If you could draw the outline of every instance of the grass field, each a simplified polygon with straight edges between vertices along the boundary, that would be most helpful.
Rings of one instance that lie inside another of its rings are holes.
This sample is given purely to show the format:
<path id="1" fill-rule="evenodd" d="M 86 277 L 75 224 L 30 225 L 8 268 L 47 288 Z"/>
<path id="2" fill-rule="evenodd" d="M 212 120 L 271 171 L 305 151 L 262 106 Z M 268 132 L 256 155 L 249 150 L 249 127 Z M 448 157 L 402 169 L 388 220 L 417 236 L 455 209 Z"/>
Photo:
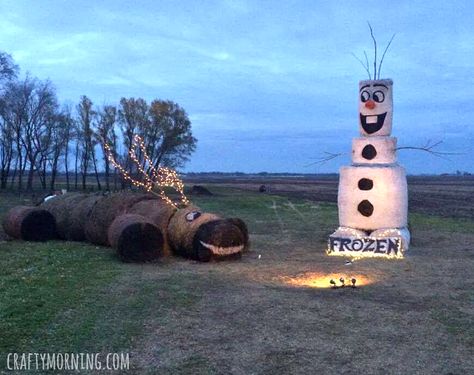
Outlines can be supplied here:
<path id="1" fill-rule="evenodd" d="M 79 243 L 65 242 L 31 243 L 15 241 L 0 241 L 0 371 L 6 371 L 5 359 L 7 352 L 129 352 L 132 374 L 310 374 L 471 374 L 474 367 L 474 221 L 467 218 L 445 218 L 416 212 L 410 218 L 414 241 L 409 254 L 404 260 L 359 260 L 348 266 L 342 258 L 327 257 L 324 253 L 327 236 L 337 227 L 337 209 L 334 203 L 317 202 L 299 197 L 261 194 L 214 184 L 209 186 L 215 196 L 192 198 L 201 208 L 230 216 L 239 216 L 247 222 L 251 235 L 251 251 L 245 254 L 241 261 L 203 264 L 176 258 L 166 259 L 158 263 L 141 265 L 119 263 L 111 249 Z M 367 279 L 369 284 L 358 288 L 320 289 L 294 284 L 292 280 L 312 280 L 329 274 Z M 19 203 L 11 196 L 1 196 L 0 215 L 9 207 Z"/>

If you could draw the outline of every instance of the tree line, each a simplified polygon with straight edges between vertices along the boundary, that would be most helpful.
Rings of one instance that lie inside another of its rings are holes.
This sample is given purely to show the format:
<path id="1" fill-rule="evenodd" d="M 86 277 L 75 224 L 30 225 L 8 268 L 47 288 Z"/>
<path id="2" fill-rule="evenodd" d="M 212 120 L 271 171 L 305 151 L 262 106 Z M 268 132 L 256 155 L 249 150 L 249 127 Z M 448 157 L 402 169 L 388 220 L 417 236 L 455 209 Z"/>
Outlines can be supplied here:
<path id="1" fill-rule="evenodd" d="M 129 155 L 134 136 L 138 134 L 143 140 L 150 158 L 154 166 L 161 165 L 174 168 L 182 167 L 195 149 L 197 140 L 193 137 L 191 123 L 185 110 L 173 101 L 156 99 L 149 103 L 143 98 L 121 98 L 118 105 L 95 105 L 89 97 L 83 94 L 75 106 L 60 104 L 53 84 L 48 80 L 41 80 L 28 74 L 20 78 L 19 69 L 9 54 L 0 51 L 0 189 L 16 187 L 20 190 L 32 190 L 38 180 L 41 188 L 55 190 L 60 175 L 65 177 L 65 185 L 67 189 L 88 189 L 88 178 L 93 178 L 98 189 L 106 189 L 117 188 L 117 180 L 122 188 L 127 185 L 117 174 L 107 157 L 104 147 L 104 142 L 108 143 L 113 151 L 113 157 L 132 175 L 136 173 L 135 166 Z M 137 155 L 139 159 L 144 156 Z"/>

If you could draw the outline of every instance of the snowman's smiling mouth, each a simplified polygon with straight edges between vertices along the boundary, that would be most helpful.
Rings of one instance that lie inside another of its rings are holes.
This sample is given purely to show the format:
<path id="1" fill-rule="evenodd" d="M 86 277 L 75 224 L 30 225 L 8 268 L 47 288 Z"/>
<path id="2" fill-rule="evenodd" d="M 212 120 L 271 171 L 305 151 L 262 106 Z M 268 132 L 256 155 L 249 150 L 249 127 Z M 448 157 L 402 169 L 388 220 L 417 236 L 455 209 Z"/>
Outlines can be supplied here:
<path id="1" fill-rule="evenodd" d="M 361 125 L 365 132 L 369 134 L 372 134 L 378 131 L 382 128 L 387 112 L 384 113 L 376 115 L 364 115 L 360 112 L 360 119 Z"/>

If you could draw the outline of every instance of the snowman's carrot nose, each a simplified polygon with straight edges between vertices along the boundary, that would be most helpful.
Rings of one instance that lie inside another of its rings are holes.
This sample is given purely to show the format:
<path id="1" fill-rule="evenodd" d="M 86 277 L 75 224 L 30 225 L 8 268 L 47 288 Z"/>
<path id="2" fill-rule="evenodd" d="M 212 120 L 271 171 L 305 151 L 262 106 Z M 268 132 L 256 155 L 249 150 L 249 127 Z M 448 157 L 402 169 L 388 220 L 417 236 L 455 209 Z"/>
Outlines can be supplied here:
<path id="1" fill-rule="evenodd" d="M 367 100 L 369 101 L 365 102 L 365 107 L 372 110 L 373 109 L 374 109 L 376 105 L 374 101 L 372 100 Z"/>

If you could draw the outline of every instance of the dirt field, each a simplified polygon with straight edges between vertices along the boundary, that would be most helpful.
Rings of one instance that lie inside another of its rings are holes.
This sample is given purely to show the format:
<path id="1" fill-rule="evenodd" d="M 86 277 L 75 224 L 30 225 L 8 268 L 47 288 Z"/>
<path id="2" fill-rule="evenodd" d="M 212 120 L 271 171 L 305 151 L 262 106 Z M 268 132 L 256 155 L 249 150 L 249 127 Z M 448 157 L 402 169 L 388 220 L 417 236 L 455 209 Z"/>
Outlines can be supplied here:
<path id="1" fill-rule="evenodd" d="M 53 242 L 45 245 L 17 242 L 0 242 L 0 332 L 0 352 L 43 351 L 129 351 L 133 374 L 471 374 L 474 367 L 474 247 L 474 221 L 463 218 L 446 218 L 418 213 L 411 214 L 413 245 L 408 256 L 402 260 L 360 260 L 348 265 L 343 258 L 325 256 L 326 238 L 337 225 L 337 213 L 335 204 L 302 198 L 313 188 L 297 192 L 298 185 L 291 183 L 270 184 L 272 194 L 250 193 L 259 183 L 238 182 L 237 188 L 228 188 L 229 181 L 205 185 L 216 195 L 209 197 L 191 197 L 203 208 L 229 216 L 241 216 L 249 225 L 252 247 L 241 261 L 203 264 L 176 258 L 167 259 L 157 264 L 135 265 L 119 263 L 110 249 L 66 242 Z M 355 278 L 362 284 L 357 288 L 321 289 L 302 284 L 328 283 L 328 277 Z M 319 187 L 321 191 L 334 192 L 334 182 Z M 0 371 L 6 367 L 0 361 Z"/>
<path id="2" fill-rule="evenodd" d="M 414 176 L 408 178 L 409 194 L 409 207 L 410 211 L 446 217 L 453 217 L 474 219 L 474 176 Z M 206 183 L 218 186 L 227 186 L 257 192 L 261 185 L 265 185 L 269 194 L 273 194 L 306 199 L 319 202 L 337 202 L 337 177 L 319 178 L 315 177 L 289 178 L 262 177 L 248 178 L 243 178 L 200 179 L 190 179 L 188 183 Z"/>

